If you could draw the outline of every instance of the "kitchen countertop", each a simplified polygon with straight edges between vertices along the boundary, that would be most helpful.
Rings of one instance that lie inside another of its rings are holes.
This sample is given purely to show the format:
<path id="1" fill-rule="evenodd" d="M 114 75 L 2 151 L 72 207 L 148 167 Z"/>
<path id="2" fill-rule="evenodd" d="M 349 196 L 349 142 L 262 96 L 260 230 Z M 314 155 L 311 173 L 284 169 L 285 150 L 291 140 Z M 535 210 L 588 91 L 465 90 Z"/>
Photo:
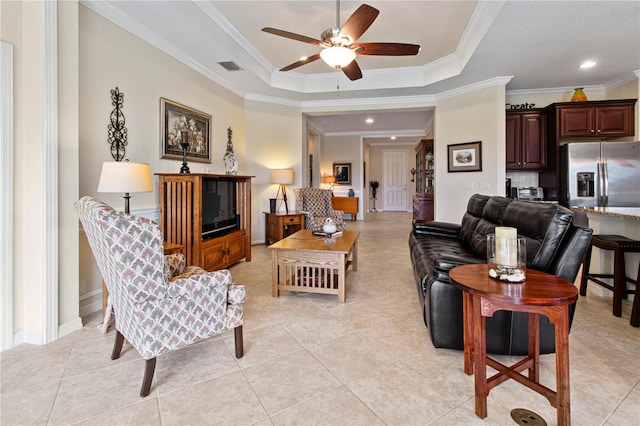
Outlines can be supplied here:
<path id="1" fill-rule="evenodd" d="M 632 219 L 640 221 L 640 207 L 591 207 L 587 208 L 583 207 L 573 207 L 573 209 L 583 211 L 587 213 L 597 214 L 616 217 L 619 217 L 627 219 Z"/>

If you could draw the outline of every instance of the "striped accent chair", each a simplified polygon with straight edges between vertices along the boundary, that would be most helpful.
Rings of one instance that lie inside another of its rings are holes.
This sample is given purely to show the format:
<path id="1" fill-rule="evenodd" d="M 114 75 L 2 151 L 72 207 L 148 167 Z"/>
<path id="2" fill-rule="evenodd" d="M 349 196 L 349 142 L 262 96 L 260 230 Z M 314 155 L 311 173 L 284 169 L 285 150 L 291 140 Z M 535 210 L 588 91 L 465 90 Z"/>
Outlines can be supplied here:
<path id="1" fill-rule="evenodd" d="M 135 348 L 146 361 L 144 377 L 140 395 L 144 397 L 149 395 L 154 373 L 157 356 L 224 332 L 234 328 L 236 358 L 243 357 L 243 339 L 242 335 L 243 313 L 242 305 L 246 297 L 245 286 L 232 284 L 230 272 L 226 270 L 208 272 L 196 266 L 186 266 L 182 254 L 163 255 L 163 237 L 159 226 L 148 219 L 116 211 L 104 203 L 90 197 L 83 197 L 75 205 L 90 246 L 107 288 L 113 305 L 116 334 L 111 359 L 119 358 L 125 338 Z"/>

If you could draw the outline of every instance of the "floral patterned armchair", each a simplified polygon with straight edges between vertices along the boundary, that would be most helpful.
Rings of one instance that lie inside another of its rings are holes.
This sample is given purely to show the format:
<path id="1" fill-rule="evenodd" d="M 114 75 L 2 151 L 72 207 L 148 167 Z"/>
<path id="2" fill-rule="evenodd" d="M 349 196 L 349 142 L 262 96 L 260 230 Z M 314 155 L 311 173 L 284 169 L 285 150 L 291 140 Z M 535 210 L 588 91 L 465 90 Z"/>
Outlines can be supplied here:
<path id="1" fill-rule="evenodd" d="M 242 304 L 246 299 L 245 286 L 231 284 L 231 274 L 226 270 L 207 272 L 196 266 L 185 267 L 184 257 L 180 254 L 164 256 L 162 234 L 158 225 L 148 219 L 119 212 L 98 200 L 84 196 L 75 205 L 91 248 L 104 280 L 113 304 L 116 335 L 111 359 L 118 359 L 125 339 L 135 348 L 146 361 L 144 377 L 140 395 L 144 397 L 149 394 L 156 364 L 156 356 L 218 334 L 233 328 L 235 335 L 235 356 L 240 359 L 243 355 L 243 339 L 242 335 L 243 313 Z"/>
<path id="2" fill-rule="evenodd" d="M 336 225 L 337 231 L 343 231 L 345 228 L 345 223 L 343 219 L 344 212 L 340 210 L 333 210 L 331 202 L 332 192 L 329 190 L 308 187 L 294 190 L 296 201 L 296 211 L 305 213 L 305 228 L 313 230 L 322 230 L 323 225 L 328 217 L 332 218 Z"/>

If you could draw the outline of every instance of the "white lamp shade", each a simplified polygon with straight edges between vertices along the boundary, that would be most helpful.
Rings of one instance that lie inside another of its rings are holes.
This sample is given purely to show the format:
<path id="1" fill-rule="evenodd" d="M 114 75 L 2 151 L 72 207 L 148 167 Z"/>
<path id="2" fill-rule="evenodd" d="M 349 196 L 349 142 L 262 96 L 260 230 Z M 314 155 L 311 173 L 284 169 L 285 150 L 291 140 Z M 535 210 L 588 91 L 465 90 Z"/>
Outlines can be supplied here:
<path id="1" fill-rule="evenodd" d="M 335 47 L 330 47 L 323 50 L 320 53 L 321 58 L 329 65 L 335 68 L 338 67 L 344 67 L 353 61 L 356 57 L 355 51 L 346 47 L 338 46 L 333 46 Z"/>
<path id="2" fill-rule="evenodd" d="M 153 191 L 149 164 L 142 163 L 122 162 L 104 162 L 97 191 L 101 193 L 128 193 L 149 192 Z"/>
<path id="3" fill-rule="evenodd" d="M 285 184 L 289 185 L 293 183 L 294 174 L 292 169 L 272 169 L 270 175 L 271 183 L 278 184 Z"/>

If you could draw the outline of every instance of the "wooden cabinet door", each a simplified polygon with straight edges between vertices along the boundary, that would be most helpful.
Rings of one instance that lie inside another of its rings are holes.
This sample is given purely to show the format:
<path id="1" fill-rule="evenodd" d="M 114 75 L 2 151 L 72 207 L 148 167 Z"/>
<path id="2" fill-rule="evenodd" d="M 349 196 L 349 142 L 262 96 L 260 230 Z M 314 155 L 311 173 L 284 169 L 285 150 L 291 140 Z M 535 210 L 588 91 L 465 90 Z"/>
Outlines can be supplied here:
<path id="1" fill-rule="evenodd" d="M 633 106 L 609 106 L 607 107 L 596 107 L 595 110 L 596 134 L 599 136 L 634 136 L 633 125 Z"/>
<path id="2" fill-rule="evenodd" d="M 585 106 L 583 107 L 574 107 L 560 108 L 560 138 L 586 137 L 595 136 L 594 108 L 589 106 Z"/>
<path id="3" fill-rule="evenodd" d="M 226 245 L 226 265 L 232 264 L 237 262 L 244 258 L 245 254 L 245 236 L 244 232 L 238 232 L 240 233 L 235 233 L 229 236 Z"/>
<path id="4" fill-rule="evenodd" d="M 507 114 L 506 121 L 506 166 L 507 170 L 520 169 L 520 161 L 521 155 L 520 151 L 521 145 L 521 116 L 518 114 Z"/>
<path id="5" fill-rule="evenodd" d="M 202 264 L 203 269 L 210 271 L 218 270 L 223 268 L 225 264 L 226 250 L 226 246 L 225 237 L 220 237 L 203 243 L 202 255 L 203 259 Z"/>
<path id="6" fill-rule="evenodd" d="M 542 113 L 534 113 L 530 114 L 523 114 L 521 117 L 522 137 L 521 158 L 521 167 L 524 169 L 544 169 L 547 163 L 546 146 L 546 116 Z"/>

